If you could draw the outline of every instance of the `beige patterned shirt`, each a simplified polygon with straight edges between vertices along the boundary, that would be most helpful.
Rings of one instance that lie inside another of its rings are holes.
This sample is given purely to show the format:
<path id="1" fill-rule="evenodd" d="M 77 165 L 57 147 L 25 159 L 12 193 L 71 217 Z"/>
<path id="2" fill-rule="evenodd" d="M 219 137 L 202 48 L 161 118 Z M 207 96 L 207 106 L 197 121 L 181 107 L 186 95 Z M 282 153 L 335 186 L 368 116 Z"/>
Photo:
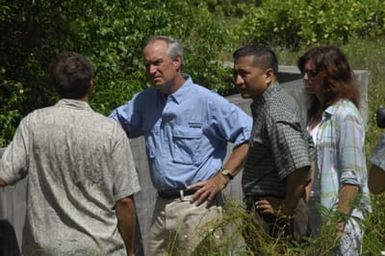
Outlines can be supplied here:
<path id="1" fill-rule="evenodd" d="M 13 184 L 27 176 L 28 181 L 27 200 L 27 214 L 23 237 L 23 255 L 125 255 L 124 244 L 117 227 L 117 220 L 114 208 L 116 201 L 133 194 L 140 190 L 137 176 L 128 139 L 119 124 L 93 111 L 88 104 L 82 101 L 63 99 L 54 106 L 34 111 L 22 120 L 16 132 L 13 140 L 4 153 L 0 163 L 0 176 L 9 184 Z"/>

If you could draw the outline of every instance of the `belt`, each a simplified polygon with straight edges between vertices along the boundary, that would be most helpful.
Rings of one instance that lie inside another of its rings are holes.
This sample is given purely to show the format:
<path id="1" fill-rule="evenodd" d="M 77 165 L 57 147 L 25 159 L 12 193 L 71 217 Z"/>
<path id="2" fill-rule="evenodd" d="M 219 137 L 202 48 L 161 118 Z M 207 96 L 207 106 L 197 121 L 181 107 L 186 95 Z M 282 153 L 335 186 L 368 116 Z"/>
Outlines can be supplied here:
<path id="1" fill-rule="evenodd" d="M 180 198 L 182 201 L 185 195 L 186 196 L 194 194 L 197 191 L 195 190 L 174 190 L 172 191 L 158 191 L 158 196 L 164 199 L 175 199 Z"/>

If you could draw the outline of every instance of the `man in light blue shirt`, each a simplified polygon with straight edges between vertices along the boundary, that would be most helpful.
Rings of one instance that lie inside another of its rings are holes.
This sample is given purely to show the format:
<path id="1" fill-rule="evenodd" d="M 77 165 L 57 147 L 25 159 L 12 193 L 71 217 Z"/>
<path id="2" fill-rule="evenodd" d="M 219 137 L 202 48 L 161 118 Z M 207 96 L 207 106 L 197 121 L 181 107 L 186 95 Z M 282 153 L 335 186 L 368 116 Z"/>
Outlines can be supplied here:
<path id="1" fill-rule="evenodd" d="M 170 252 L 170 243 L 174 253 L 176 249 L 181 254 L 191 254 L 202 239 L 200 231 L 207 227 L 207 223 L 220 217 L 222 202 L 220 192 L 239 170 L 246 158 L 252 122 L 251 118 L 240 109 L 217 94 L 193 82 L 191 78 L 182 74 L 183 54 L 183 49 L 180 43 L 171 38 L 163 36 L 151 37 L 143 51 L 148 78 L 153 86 L 136 95 L 126 104 L 114 110 L 110 116 L 121 123 L 129 138 L 144 136 L 153 185 L 159 191 L 152 221 L 149 248 L 151 255 L 164 255 Z M 227 162 L 223 164 L 226 153 L 226 147 L 228 142 L 234 143 L 234 149 Z"/>

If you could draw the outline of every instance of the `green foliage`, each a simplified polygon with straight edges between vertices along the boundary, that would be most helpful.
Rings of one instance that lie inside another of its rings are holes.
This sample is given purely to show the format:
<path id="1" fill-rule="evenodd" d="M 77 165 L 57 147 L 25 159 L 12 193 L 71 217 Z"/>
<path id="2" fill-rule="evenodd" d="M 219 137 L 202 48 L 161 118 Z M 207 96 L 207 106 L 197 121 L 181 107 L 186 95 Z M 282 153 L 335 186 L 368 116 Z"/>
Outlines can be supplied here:
<path id="1" fill-rule="evenodd" d="M 207 0 L 205 1 L 210 11 L 214 13 L 220 12 L 222 13 L 227 17 L 240 17 L 244 15 L 248 12 L 250 7 L 254 7 L 260 5 L 262 1 L 263 0 Z M 197 0 L 197 2 L 202 2 L 199 0 Z"/>
<path id="2" fill-rule="evenodd" d="M 0 107 L 1 113 L 6 113 L 6 115 L 0 113 L 0 148 L 6 146 L 6 138 L 10 138 L 13 136 L 15 129 L 15 125 L 22 116 L 18 108 L 19 103 L 23 101 L 25 97 L 25 93 L 22 84 L 14 81 L 5 80 L 1 79 L 0 84 L 0 95 L 3 95 L 0 98 Z M 4 74 L 5 70 L 0 70 L 0 78 L 2 78 Z M 7 99 L 6 105 L 3 98 Z"/>
<path id="3" fill-rule="evenodd" d="M 216 0 L 204 1 L 200 0 L 184 1 L 173 0 L 169 1 L 154 0 L 148 1 L 109 1 L 95 0 L 86 2 L 77 0 L 61 1 L 40 0 L 27 2 L 20 0 L 11 1 L 0 0 L 0 61 L 2 94 L 0 94 L 1 108 L 0 119 L 2 119 L 0 140 L 3 145 L 9 141 L 20 118 L 34 109 L 54 104 L 57 98 L 51 87 L 47 70 L 54 57 L 61 51 L 70 50 L 79 52 L 89 57 L 95 66 L 96 76 L 94 83 L 96 87 L 92 100 L 94 109 L 105 114 L 148 86 L 145 78 L 141 49 L 148 36 L 155 34 L 171 35 L 181 40 L 186 47 L 185 71 L 193 77 L 195 81 L 224 94 L 232 93 L 234 89 L 231 84 L 231 71 L 223 67 L 222 61 L 230 58 L 228 54 L 234 50 L 233 45 L 243 42 L 263 42 L 275 45 L 295 47 L 302 43 L 309 44 L 316 42 L 344 42 L 352 35 L 370 37 L 384 34 L 385 5 L 384 1 L 368 0 L 358 1 L 348 0 L 335 2 L 324 0 L 319 1 L 289 0 L 282 4 L 277 0 L 252 1 Z M 237 17 L 247 14 L 236 27 Z M 21 87 L 24 96 L 18 95 Z"/>
<path id="4" fill-rule="evenodd" d="M 107 114 L 116 106 L 126 101 L 135 93 L 147 87 L 141 51 L 144 43 L 150 35 L 161 34 L 173 36 L 181 40 L 186 48 L 185 71 L 191 75 L 195 81 L 226 94 L 231 91 L 231 71 L 223 67 L 221 61 L 232 58 L 227 55 L 234 50 L 233 44 L 260 42 L 275 46 L 280 58 L 280 63 L 294 64 L 299 55 L 311 45 L 322 43 L 336 43 L 341 45 L 354 69 L 369 69 L 369 110 L 366 140 L 366 151 L 369 156 L 383 131 L 376 127 L 374 114 L 377 107 L 384 106 L 385 78 L 383 74 L 385 50 L 383 39 L 385 32 L 385 2 L 377 0 L 346 0 L 340 1 L 318 0 L 255 0 L 217 0 L 165 1 L 157 0 L 145 1 L 135 0 L 127 1 L 119 0 L 105 1 L 101 0 L 83 1 L 76 0 L 60 1 L 56 0 L 12 1 L 0 0 L 0 147 L 5 146 L 11 138 L 20 119 L 32 110 L 52 104 L 58 99 L 52 89 L 47 71 L 50 63 L 59 52 L 66 50 L 77 51 L 89 57 L 95 66 L 95 91 L 91 102 L 95 110 Z M 379 255 L 379 250 L 385 250 L 385 196 L 372 197 L 373 211 L 365 222 L 366 232 L 364 238 L 363 255 Z M 241 237 L 242 220 L 250 218 L 241 208 L 229 207 L 223 223 L 230 224 L 231 229 L 223 245 L 208 243 L 205 252 L 215 251 L 210 255 L 224 255 L 230 250 L 237 251 L 239 255 L 252 255 L 246 244 L 235 244 Z M 326 225 L 324 235 L 310 242 L 309 248 L 288 247 L 280 241 L 260 236 L 266 244 L 267 255 L 307 255 L 312 255 L 312 248 L 327 250 L 323 241 L 334 237 L 330 235 L 334 230 Z M 297 52 L 287 51 L 295 48 Z"/>
<path id="5" fill-rule="evenodd" d="M 208 224 L 212 227 L 210 231 L 202 234 L 205 238 L 205 242 L 204 247 L 198 247 L 194 255 L 229 255 L 229 251 L 236 255 L 269 255 L 276 256 L 280 255 L 291 256 L 315 255 L 324 256 L 332 255 L 334 249 L 339 246 L 340 239 L 337 228 L 337 224 L 341 219 L 341 215 L 333 211 L 320 207 L 320 213 L 323 220 L 316 237 L 307 237 L 300 243 L 290 239 L 282 233 L 278 233 L 276 237 L 269 236 L 260 226 L 254 224 L 252 213 L 247 211 L 238 203 L 231 200 L 227 200 L 225 205 L 222 219 Z M 208 243 L 206 241 L 214 241 L 213 236 L 218 233 L 222 234 L 220 239 L 216 239 L 216 242 Z M 359 219 L 358 223 L 363 224 Z M 374 253 L 369 255 L 378 255 Z M 370 251 L 375 253 L 375 250 Z"/>
<path id="6" fill-rule="evenodd" d="M 384 35 L 385 31 L 384 27 L 385 23 L 385 2 L 376 0 L 363 0 L 359 1 L 353 0 L 336 1 L 322 0 L 315 1 L 311 0 L 290 0 L 283 2 L 279 0 L 264 0 L 260 6 L 252 8 L 242 20 L 238 28 L 237 33 L 243 42 L 252 42 L 272 44 L 295 48 L 302 44 L 310 45 L 318 42 L 325 43 L 347 42 L 351 36 L 368 37 L 372 37 Z"/>
<path id="7" fill-rule="evenodd" d="M 147 1 L 134 0 L 130 1 L 104 1 L 100 0 L 86 1 L 73 0 L 63 1 L 49 1 L 45 0 L 27 1 L 18 0 L 12 1 L 0 1 L 0 55 L 1 85 L 2 94 L 0 96 L 2 110 L 0 116 L 1 124 L 0 145 L 4 146 L 11 138 L 14 130 L 20 119 L 32 110 L 53 104 L 57 98 L 51 87 L 48 71 L 49 65 L 57 54 L 62 51 L 77 51 L 89 57 L 94 64 L 96 76 L 94 82 L 96 88 L 91 103 L 94 109 L 108 115 L 113 108 L 131 98 L 133 94 L 142 90 L 148 86 L 146 80 L 142 58 L 142 47 L 149 36 L 157 34 L 169 35 L 181 40 L 185 47 L 186 56 L 185 61 L 186 73 L 190 74 L 196 82 L 220 91 L 227 87 L 223 83 L 224 71 L 219 61 L 221 52 L 229 51 L 227 37 L 229 30 L 224 24 L 223 19 L 218 19 L 220 14 L 210 12 L 205 1 L 197 1 L 193 4 L 183 1 L 174 0 L 168 1 L 155 0 Z M 22 98 L 19 91 L 23 91 Z"/>

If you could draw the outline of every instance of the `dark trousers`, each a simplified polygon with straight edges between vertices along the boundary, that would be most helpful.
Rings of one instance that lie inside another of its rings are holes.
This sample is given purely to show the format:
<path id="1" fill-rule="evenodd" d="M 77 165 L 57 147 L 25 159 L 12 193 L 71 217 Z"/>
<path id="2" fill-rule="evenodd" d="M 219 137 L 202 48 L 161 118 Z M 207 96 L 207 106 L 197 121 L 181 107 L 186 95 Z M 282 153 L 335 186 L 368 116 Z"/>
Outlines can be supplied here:
<path id="1" fill-rule="evenodd" d="M 310 214 L 309 210 L 303 199 L 301 198 L 298 203 L 291 218 L 278 218 L 274 215 L 270 214 L 261 214 L 256 208 L 255 202 L 262 198 L 249 198 L 251 197 L 245 199 L 247 210 L 252 212 L 252 222 L 253 228 L 250 228 L 250 223 L 245 225 L 244 235 L 247 245 L 255 251 L 260 247 L 259 244 L 261 237 L 255 237 L 255 232 L 263 230 L 265 234 L 267 234 L 272 237 L 285 239 L 289 242 L 293 240 L 299 243 L 302 242 L 304 237 L 310 236 L 311 232 L 310 221 L 309 222 Z M 282 202 L 282 199 L 275 198 L 273 199 Z"/>
<path id="2" fill-rule="evenodd" d="M 15 232 L 11 224 L 6 220 L 0 220 L 0 256 L 21 256 Z"/>

